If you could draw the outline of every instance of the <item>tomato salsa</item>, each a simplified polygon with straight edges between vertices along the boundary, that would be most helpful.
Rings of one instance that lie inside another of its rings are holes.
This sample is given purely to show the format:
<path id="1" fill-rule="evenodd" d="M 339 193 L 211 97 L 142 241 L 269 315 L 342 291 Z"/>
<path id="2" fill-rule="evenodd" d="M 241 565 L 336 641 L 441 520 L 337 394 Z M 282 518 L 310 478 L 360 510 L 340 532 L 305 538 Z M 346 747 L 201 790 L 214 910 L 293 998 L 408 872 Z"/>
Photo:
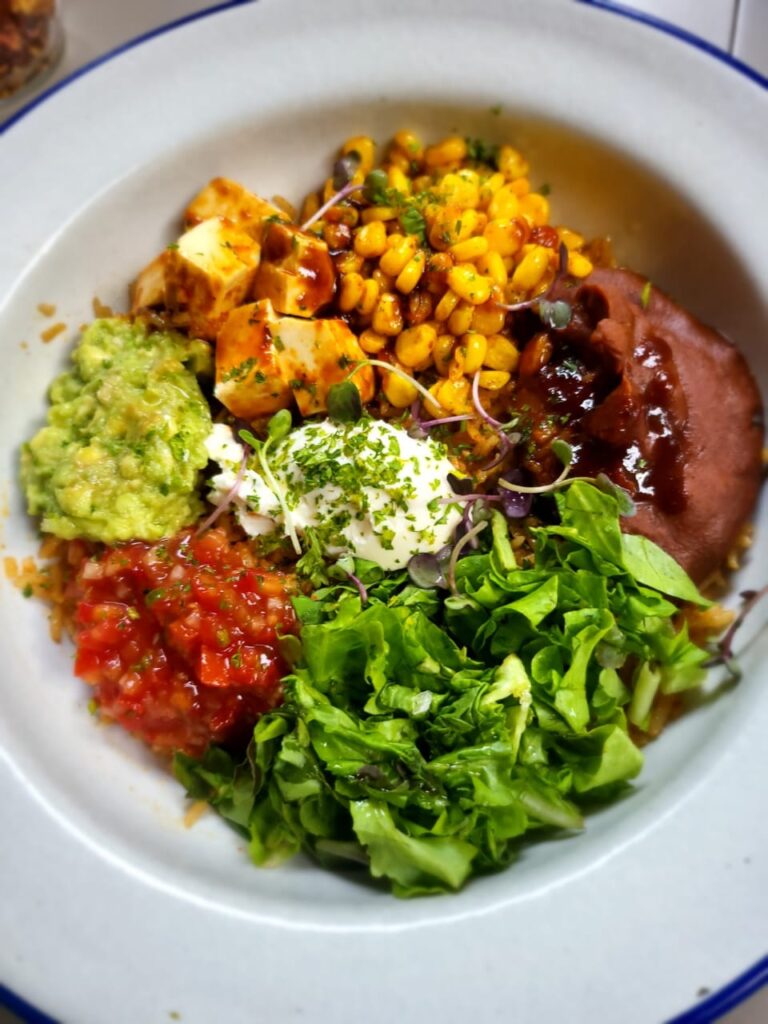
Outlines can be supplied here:
<path id="1" fill-rule="evenodd" d="M 228 745 L 245 743 L 258 716 L 281 700 L 280 680 L 287 668 L 279 653 L 278 636 L 297 630 L 290 598 L 290 579 L 284 573 L 261 570 L 241 544 L 233 546 L 223 530 L 213 529 L 199 536 L 188 529 L 161 543 L 129 542 L 83 562 L 75 581 L 76 674 L 93 687 L 101 714 L 137 735 L 159 752 L 183 751 L 198 756 L 212 742 Z"/>

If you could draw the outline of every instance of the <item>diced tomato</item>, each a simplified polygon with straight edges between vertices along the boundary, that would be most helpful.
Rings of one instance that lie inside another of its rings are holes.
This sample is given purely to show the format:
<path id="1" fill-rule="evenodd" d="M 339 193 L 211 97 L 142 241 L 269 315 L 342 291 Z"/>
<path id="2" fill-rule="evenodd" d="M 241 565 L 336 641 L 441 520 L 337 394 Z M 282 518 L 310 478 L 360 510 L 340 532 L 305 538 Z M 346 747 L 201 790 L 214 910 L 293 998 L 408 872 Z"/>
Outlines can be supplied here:
<path id="1" fill-rule="evenodd" d="M 289 579 L 282 573 L 254 568 L 218 528 L 197 537 L 189 530 L 159 544 L 133 542 L 107 551 L 96 560 L 83 563 L 76 578 L 76 674 L 93 686 L 101 714 L 125 727 L 160 752 L 202 753 L 211 742 L 242 748 L 259 716 L 280 702 L 280 679 L 287 669 L 277 648 L 277 635 L 295 631 L 296 623 L 289 597 Z"/>

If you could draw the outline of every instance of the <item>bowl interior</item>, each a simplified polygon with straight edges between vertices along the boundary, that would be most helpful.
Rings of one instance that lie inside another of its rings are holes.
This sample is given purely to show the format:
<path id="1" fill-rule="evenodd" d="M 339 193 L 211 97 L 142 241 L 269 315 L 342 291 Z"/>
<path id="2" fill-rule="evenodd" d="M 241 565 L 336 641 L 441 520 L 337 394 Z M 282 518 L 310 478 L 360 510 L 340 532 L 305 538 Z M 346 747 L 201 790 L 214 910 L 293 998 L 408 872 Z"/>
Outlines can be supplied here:
<path id="1" fill-rule="evenodd" d="M 27 269 L 0 314 L 7 378 L 15 383 L 0 411 L 0 485 L 9 510 L 2 529 L 6 553 L 19 557 L 37 550 L 36 525 L 25 516 L 17 482 L 18 446 L 43 420 L 46 386 L 65 364 L 80 325 L 92 318 L 94 297 L 118 311 L 126 309 L 128 285 L 139 269 L 176 236 L 184 203 L 213 175 L 227 175 L 266 197 L 279 193 L 295 202 L 327 175 L 337 145 L 347 136 L 364 132 L 382 142 L 400 127 L 410 127 L 429 140 L 449 132 L 513 143 L 530 159 L 532 186 L 548 183 L 554 219 L 590 237 L 610 235 L 619 261 L 639 271 L 742 346 L 765 392 L 768 381 L 768 351 L 765 346 L 765 291 L 746 255 L 737 251 L 718 200 L 694 199 L 658 169 L 651 153 L 628 147 L 626 152 L 599 137 L 511 105 L 499 116 L 472 102 L 385 100 L 372 94 L 345 105 L 321 99 L 231 121 L 125 175 L 89 203 L 50 242 Z M 329 875 L 300 859 L 276 871 L 257 871 L 250 866 L 235 834 L 212 816 L 205 817 L 189 832 L 183 827 L 184 794 L 159 763 L 117 729 L 99 726 L 87 712 L 88 688 L 71 676 L 71 647 L 47 641 L 44 609 L 3 583 L 0 587 L 0 643 L 5 663 L 0 690 L 8 749 L 31 789 L 65 825 L 129 871 L 190 898 L 252 917 L 318 927 L 399 925 L 455 916 L 523 899 L 589 869 L 655 824 L 710 771 L 757 695 L 757 644 L 746 654 L 744 683 L 722 700 L 704 701 L 648 749 L 646 768 L 632 796 L 591 817 L 585 835 L 525 848 L 512 872 L 482 879 L 451 901 L 399 903 L 355 879 Z M 768 531 L 762 530 L 734 589 L 761 584 L 759 566 L 768 564 Z M 46 345 L 40 335 L 52 323 L 36 310 L 39 303 L 53 303 L 66 331 Z"/>

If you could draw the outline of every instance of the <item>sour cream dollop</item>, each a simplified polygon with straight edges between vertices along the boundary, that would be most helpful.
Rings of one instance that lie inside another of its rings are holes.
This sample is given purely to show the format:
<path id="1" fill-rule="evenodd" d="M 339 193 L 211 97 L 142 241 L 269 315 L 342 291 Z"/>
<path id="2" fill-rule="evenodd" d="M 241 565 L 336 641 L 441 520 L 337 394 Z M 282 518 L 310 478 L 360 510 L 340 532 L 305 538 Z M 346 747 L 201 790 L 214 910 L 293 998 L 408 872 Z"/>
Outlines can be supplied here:
<path id="1" fill-rule="evenodd" d="M 312 529 L 328 554 L 335 556 L 349 553 L 376 563 L 386 570 L 402 569 L 414 553 L 435 553 L 449 543 L 463 513 L 448 482 L 448 474 L 456 472 L 442 443 L 412 438 L 404 430 L 384 421 L 365 419 L 349 424 L 340 424 L 327 420 L 309 423 L 295 430 L 268 452 L 269 465 L 295 531 L 301 536 Z M 281 502 L 265 480 L 256 457 L 251 458 L 233 497 L 237 519 L 249 535 L 262 538 L 288 536 L 286 518 Z M 215 424 L 205 443 L 209 456 L 222 470 L 211 479 L 210 502 L 219 503 L 235 484 L 244 449 L 226 424 Z"/>

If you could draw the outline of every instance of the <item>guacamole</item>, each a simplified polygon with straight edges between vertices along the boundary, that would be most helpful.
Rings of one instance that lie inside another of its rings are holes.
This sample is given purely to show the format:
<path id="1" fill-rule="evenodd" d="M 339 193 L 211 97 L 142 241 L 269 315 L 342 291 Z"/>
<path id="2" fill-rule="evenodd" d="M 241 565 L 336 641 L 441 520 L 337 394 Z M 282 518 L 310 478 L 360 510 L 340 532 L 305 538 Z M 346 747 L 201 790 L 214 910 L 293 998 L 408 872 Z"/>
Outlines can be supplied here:
<path id="1" fill-rule="evenodd" d="M 72 356 L 74 368 L 60 376 L 51 386 L 47 424 L 21 450 L 21 476 L 30 514 L 42 516 L 41 529 L 64 539 L 83 538 L 111 544 L 132 539 L 153 540 L 171 535 L 200 516 L 203 507 L 197 493 L 200 473 L 208 461 L 204 441 L 211 429 L 210 411 L 194 373 L 210 362 L 210 352 L 205 342 L 191 341 L 176 333 L 152 331 L 143 323 L 116 318 L 98 320 L 86 329 Z"/>

